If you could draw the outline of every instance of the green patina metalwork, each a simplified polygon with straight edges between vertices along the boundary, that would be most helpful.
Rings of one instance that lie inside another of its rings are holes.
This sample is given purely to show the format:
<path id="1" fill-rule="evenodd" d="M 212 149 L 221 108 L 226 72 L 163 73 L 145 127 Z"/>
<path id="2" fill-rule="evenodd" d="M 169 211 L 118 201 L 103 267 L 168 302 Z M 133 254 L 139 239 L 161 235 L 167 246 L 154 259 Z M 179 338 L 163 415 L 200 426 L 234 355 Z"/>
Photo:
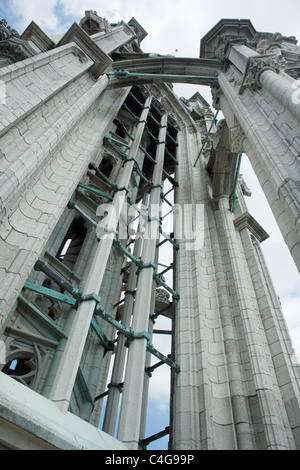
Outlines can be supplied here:
<path id="1" fill-rule="evenodd" d="M 239 175 L 241 164 L 242 159 L 242 155 L 241 153 L 238 157 L 237 169 L 236 172 L 233 190 L 231 194 L 229 199 L 230 205 L 230 212 L 233 213 L 235 204 L 237 202 L 238 198 L 236 193 L 238 182 Z"/>

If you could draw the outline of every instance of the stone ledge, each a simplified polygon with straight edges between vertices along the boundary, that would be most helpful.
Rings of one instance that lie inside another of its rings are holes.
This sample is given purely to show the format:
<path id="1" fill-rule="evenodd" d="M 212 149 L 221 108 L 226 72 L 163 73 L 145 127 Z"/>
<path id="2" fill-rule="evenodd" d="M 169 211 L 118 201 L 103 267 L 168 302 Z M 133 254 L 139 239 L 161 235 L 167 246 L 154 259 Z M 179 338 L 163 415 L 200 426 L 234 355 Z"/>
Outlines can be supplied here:
<path id="1" fill-rule="evenodd" d="M 106 69 L 112 62 L 112 60 L 90 37 L 75 21 L 66 33 L 60 40 L 57 45 L 57 47 L 73 42 L 91 59 L 94 61 L 94 65 L 92 66 L 91 71 L 95 78 L 98 78 Z"/>
<path id="2" fill-rule="evenodd" d="M 55 449 L 62 450 L 128 450 L 126 446 L 121 442 L 74 415 L 68 412 L 64 414 L 60 411 L 53 402 L 35 392 L 0 371 L 0 418 L 1 422 L 0 441 L 2 445 L 10 449 L 16 449 L 25 450 L 29 448 L 37 450 Z M 15 439 L 17 429 L 17 439 Z"/>
<path id="3" fill-rule="evenodd" d="M 25 41 L 32 41 L 38 48 L 41 52 L 45 52 L 55 47 L 55 43 L 48 37 L 34 21 L 32 21 L 26 29 L 21 35 L 21 39 Z"/>
<path id="4" fill-rule="evenodd" d="M 234 221 L 234 225 L 237 229 L 239 231 L 244 230 L 242 229 L 247 228 L 257 239 L 260 243 L 264 241 L 269 238 L 268 234 L 254 218 L 247 212 L 245 212 L 240 216 L 236 219 Z"/>

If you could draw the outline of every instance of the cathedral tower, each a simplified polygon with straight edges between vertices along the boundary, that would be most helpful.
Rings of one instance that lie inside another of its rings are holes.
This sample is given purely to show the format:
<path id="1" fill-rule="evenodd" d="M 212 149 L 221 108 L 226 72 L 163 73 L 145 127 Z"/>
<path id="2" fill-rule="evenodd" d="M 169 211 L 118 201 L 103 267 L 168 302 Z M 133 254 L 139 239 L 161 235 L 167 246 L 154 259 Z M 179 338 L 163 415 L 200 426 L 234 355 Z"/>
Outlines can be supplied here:
<path id="1" fill-rule="evenodd" d="M 33 21 L 20 36 L 2 20 L 0 27 L 0 113 L 0 362 L 0 446 L 4 449 L 64 449 L 129 450 L 146 449 L 150 441 L 168 433 L 170 450 L 263 449 L 300 449 L 299 366 L 294 363 L 289 333 L 259 245 L 269 236 L 248 211 L 244 200 L 251 194 L 239 173 L 242 154 L 247 154 L 298 269 L 300 265 L 299 219 L 299 131 L 300 107 L 297 92 L 300 50 L 295 37 L 256 32 L 249 20 L 222 20 L 202 38 L 199 58 L 179 58 L 144 52 L 141 44 L 147 33 L 135 18 L 113 24 L 89 10 L 79 24 L 75 23 L 64 34 L 50 38 Z M 156 436 L 145 436 L 149 382 L 160 366 L 170 369 L 170 424 Z M 198 91 L 188 100 L 176 97 L 172 83 L 189 83 L 210 86 L 213 96 L 213 110 Z M 169 352 L 159 350 L 158 336 L 170 342 Z M 170 328 L 160 328 L 160 319 L 164 319 Z"/>

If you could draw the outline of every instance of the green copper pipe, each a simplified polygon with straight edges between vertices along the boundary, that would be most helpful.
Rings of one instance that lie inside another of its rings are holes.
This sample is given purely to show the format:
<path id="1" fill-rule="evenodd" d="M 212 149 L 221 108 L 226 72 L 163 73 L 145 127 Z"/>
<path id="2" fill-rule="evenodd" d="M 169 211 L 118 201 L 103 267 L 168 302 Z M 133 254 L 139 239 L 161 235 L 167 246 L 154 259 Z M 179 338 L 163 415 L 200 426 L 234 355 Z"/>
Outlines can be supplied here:
<path id="1" fill-rule="evenodd" d="M 230 196 L 230 212 L 233 213 L 235 204 L 238 198 L 236 194 L 237 187 L 238 183 L 239 174 L 241 165 L 242 158 L 242 154 L 240 154 L 238 158 L 238 162 L 237 167 L 234 184 L 233 190 Z"/>
<path id="2" fill-rule="evenodd" d="M 83 183 L 79 183 L 78 186 L 79 187 L 87 190 L 91 192 L 106 198 L 111 201 L 113 200 L 112 196 L 102 191 L 92 187 Z"/>
<path id="3" fill-rule="evenodd" d="M 216 77 L 207 76 L 185 75 L 161 74 L 139 73 L 135 73 L 129 72 L 125 70 L 117 70 L 114 72 L 108 72 L 105 74 L 109 76 L 113 76 L 116 78 L 120 79 L 145 77 L 146 78 L 156 78 L 171 79 L 169 80 L 176 79 L 197 79 L 218 80 L 218 78 Z"/>

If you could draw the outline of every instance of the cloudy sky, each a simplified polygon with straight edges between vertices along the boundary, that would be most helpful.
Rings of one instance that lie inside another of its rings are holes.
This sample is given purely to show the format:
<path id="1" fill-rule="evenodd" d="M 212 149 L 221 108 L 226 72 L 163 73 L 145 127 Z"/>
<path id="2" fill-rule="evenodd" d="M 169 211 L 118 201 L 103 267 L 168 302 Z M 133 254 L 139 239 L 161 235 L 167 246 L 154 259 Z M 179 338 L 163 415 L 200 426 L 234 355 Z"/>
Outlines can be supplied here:
<path id="1" fill-rule="evenodd" d="M 179 57 L 198 57 L 201 38 L 222 18 L 246 18 L 250 20 L 257 31 L 280 32 L 285 35 L 295 35 L 300 41 L 300 24 L 299 20 L 300 8 L 299 0 L 272 1 L 268 0 L 253 0 L 246 2 L 234 0 L 215 0 L 211 2 L 204 0 L 162 0 L 158 2 L 150 0 L 18 0 L 0 0 L 0 17 L 7 19 L 9 25 L 21 33 L 33 19 L 49 36 L 66 31 L 74 21 L 79 22 L 84 15 L 84 10 L 95 10 L 102 17 L 107 18 L 109 22 L 127 21 L 134 16 L 149 34 L 142 44 L 143 51 L 175 55 Z M 296 351 L 300 356 L 300 286 L 298 273 L 286 247 L 250 166 L 245 156 L 243 163 L 242 172 L 252 192 L 251 198 L 247 198 L 248 209 L 270 235 L 269 240 L 265 241 L 262 246 L 274 284 L 281 301 L 285 317 L 289 327 Z M 148 433 L 158 432 L 167 425 L 167 394 L 161 393 L 161 387 L 158 387 L 159 375 L 154 373 L 152 379 L 152 398 L 160 402 L 159 416 L 165 416 L 166 421 L 157 428 L 149 428 Z M 176 85 L 176 91 L 179 96 L 190 97 L 199 87 L 183 85 Z M 210 101 L 210 90 L 201 88 L 200 91 L 206 99 Z M 164 379 L 168 383 L 168 373 Z"/>

